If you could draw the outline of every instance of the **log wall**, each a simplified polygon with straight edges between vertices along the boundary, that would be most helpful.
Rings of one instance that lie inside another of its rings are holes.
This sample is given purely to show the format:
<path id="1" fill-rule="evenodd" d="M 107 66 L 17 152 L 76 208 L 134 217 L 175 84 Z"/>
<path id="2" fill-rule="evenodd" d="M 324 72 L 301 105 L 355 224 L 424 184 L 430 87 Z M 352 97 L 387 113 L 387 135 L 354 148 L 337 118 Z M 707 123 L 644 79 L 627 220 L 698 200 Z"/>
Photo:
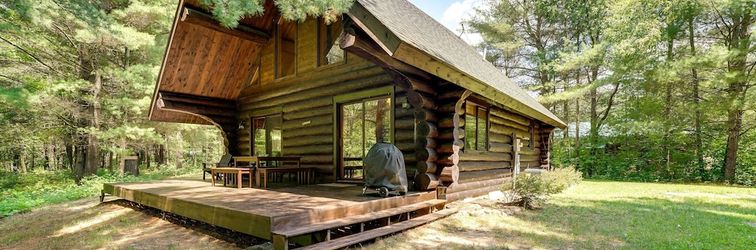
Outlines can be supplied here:
<path id="1" fill-rule="evenodd" d="M 488 150 L 480 151 L 464 150 L 464 113 L 458 122 L 450 121 L 449 124 L 456 124 L 461 141 L 462 149 L 459 153 L 459 161 L 457 165 L 459 176 L 457 181 L 447 189 L 448 199 L 455 199 L 484 194 L 488 192 L 498 190 L 505 181 L 511 181 L 512 172 L 515 157 L 513 147 L 514 138 L 519 138 L 522 143 L 519 151 L 521 171 L 527 168 L 537 168 L 548 166 L 550 133 L 553 128 L 544 125 L 540 122 L 503 108 L 480 97 L 474 94 L 473 96 L 477 103 L 486 102 L 490 104 L 488 122 Z"/>
<path id="2" fill-rule="evenodd" d="M 242 91 L 242 95 L 238 102 L 238 119 L 244 123 L 243 129 L 238 130 L 239 137 L 237 145 L 238 151 L 243 155 L 251 155 L 251 117 L 281 114 L 283 119 L 282 144 L 283 155 L 295 155 L 302 156 L 302 166 L 316 167 L 324 181 L 333 181 L 336 163 L 334 151 L 335 113 L 334 96 L 390 86 L 395 86 L 394 79 L 381 68 L 351 53 L 347 53 L 346 63 L 317 67 L 316 21 L 311 19 L 298 24 L 296 75 L 275 79 L 275 48 L 273 41 L 264 48 L 262 56 L 261 79 L 259 83 L 250 85 Z M 399 88 L 395 88 L 394 110 L 395 118 L 395 143 L 403 152 L 407 165 L 407 170 L 410 180 L 415 173 L 416 160 L 414 142 L 414 134 L 415 130 L 413 113 L 407 107 L 406 92 Z"/>

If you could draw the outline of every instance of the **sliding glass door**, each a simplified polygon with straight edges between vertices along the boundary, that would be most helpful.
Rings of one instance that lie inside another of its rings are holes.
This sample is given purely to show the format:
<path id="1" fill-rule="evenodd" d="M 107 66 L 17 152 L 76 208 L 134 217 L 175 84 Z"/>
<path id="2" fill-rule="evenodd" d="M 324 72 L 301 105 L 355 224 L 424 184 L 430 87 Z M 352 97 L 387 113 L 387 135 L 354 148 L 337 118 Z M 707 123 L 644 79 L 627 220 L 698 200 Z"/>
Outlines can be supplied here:
<path id="1" fill-rule="evenodd" d="M 363 172 L 362 161 L 370 148 L 375 144 L 379 142 L 391 143 L 394 138 L 391 138 L 393 129 L 391 110 L 392 105 L 390 96 L 379 97 L 341 103 L 337 104 L 339 132 L 339 166 L 338 171 L 339 179 L 346 180 L 359 180 L 363 178 Z"/>

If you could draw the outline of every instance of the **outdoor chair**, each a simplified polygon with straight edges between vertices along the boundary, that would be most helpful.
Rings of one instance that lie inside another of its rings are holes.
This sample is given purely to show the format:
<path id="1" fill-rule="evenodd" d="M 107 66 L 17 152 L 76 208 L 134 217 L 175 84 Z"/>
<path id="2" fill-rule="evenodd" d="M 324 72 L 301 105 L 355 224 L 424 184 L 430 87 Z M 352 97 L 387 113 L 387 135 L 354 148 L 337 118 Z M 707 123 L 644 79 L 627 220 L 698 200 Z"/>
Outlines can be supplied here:
<path id="1" fill-rule="evenodd" d="M 206 174 L 210 174 L 211 173 L 210 168 L 215 167 L 232 167 L 232 155 L 230 154 L 226 154 L 221 157 L 221 158 L 218 163 L 203 163 L 203 180 L 207 179 L 206 178 Z M 219 179 L 217 176 L 214 178 Z"/>

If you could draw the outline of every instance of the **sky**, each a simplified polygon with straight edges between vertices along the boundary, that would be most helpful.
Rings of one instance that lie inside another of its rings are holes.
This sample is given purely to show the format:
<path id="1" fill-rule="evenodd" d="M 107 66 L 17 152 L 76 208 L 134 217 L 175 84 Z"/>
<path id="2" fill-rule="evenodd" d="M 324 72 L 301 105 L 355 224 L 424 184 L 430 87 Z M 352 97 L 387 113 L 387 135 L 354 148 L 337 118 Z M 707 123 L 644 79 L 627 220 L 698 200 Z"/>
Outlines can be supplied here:
<path id="1" fill-rule="evenodd" d="M 411 0 L 409 1 L 458 35 L 462 32 L 463 29 L 462 22 L 470 18 L 470 16 L 474 14 L 475 8 L 484 6 L 485 0 Z M 468 28 L 462 35 L 462 39 L 468 43 L 474 45 L 481 42 L 482 38 L 479 34 L 470 32 Z"/>

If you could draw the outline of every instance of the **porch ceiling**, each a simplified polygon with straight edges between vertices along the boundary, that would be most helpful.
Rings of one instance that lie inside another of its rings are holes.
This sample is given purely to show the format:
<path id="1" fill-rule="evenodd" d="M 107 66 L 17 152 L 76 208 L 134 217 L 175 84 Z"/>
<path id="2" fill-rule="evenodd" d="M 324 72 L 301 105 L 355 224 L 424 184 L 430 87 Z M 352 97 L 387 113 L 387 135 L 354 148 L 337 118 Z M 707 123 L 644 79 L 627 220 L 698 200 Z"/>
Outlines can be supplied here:
<path id="1" fill-rule="evenodd" d="M 172 122 L 203 124 L 211 124 L 202 118 L 189 114 L 163 110 L 157 106 L 157 99 L 160 92 L 168 92 L 223 99 L 235 102 L 243 86 L 252 81 L 256 70 L 259 66 L 260 52 L 269 39 L 278 12 L 269 11 L 263 15 L 252 18 L 246 18 L 241 21 L 239 28 L 231 30 L 223 27 L 215 21 L 198 5 L 196 0 L 180 1 L 176 14 L 174 24 L 153 98 L 150 113 L 150 120 Z M 266 9 L 276 9 L 271 0 L 266 2 Z"/>

